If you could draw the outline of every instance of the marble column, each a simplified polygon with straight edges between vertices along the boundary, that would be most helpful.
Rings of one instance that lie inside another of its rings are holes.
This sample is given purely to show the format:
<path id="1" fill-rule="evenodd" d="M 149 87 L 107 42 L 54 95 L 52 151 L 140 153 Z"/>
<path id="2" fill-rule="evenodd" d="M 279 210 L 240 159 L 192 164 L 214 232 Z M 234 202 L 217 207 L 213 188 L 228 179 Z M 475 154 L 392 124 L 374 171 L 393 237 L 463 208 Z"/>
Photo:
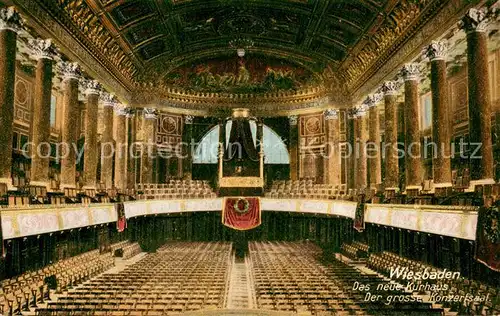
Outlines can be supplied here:
<path id="1" fill-rule="evenodd" d="M 491 102 L 490 95 L 487 35 L 487 25 L 489 22 L 489 12 L 485 9 L 470 9 L 463 18 L 461 23 L 462 27 L 467 33 L 468 80 L 469 118 L 469 129 L 470 151 L 475 155 L 470 157 L 470 161 L 471 187 L 481 184 L 494 184 L 494 176 L 491 125 Z M 478 146 L 479 150 L 475 152 Z"/>
<path id="2" fill-rule="evenodd" d="M 129 153 L 127 161 L 127 189 L 134 189 L 136 182 L 136 153 L 137 145 L 136 147 L 137 135 L 137 122 L 135 114 L 136 113 L 134 109 L 132 109 L 127 113 L 128 129 L 128 143 Z M 168 168 L 167 171 L 168 174 Z"/>
<path id="3" fill-rule="evenodd" d="M 368 118 L 367 111 L 368 110 L 365 105 L 363 105 L 357 109 L 356 119 L 357 139 L 357 152 L 356 177 L 356 189 L 361 190 L 366 189 L 368 184 L 367 167 L 367 162 L 366 147 L 368 140 L 368 133 L 367 122 Z"/>
<path id="4" fill-rule="evenodd" d="M 347 158 L 347 176 L 346 183 L 347 189 L 354 189 L 355 187 L 355 143 L 355 111 L 352 109 L 348 109 L 347 112 L 346 139 L 347 137 L 346 151 L 345 155 Z"/>
<path id="5" fill-rule="evenodd" d="M 9 190 L 13 190 L 11 175 L 12 161 L 12 148 L 14 109 L 14 93 L 16 66 L 16 52 L 17 34 L 22 28 L 22 19 L 16 10 L 12 7 L 9 7 L 0 9 L 0 125 L 2 130 L 0 133 L 0 184 L 6 184 Z"/>
<path id="6" fill-rule="evenodd" d="M 419 122 L 419 101 L 418 86 L 420 75 L 419 65 L 415 63 L 409 63 L 404 65 L 401 72 L 405 82 L 404 86 L 405 92 L 405 103 L 404 107 L 405 125 L 405 152 L 406 174 L 406 191 L 409 196 L 417 195 L 421 189 L 422 180 L 421 151 L 421 144 Z"/>
<path id="7" fill-rule="evenodd" d="M 142 183 L 153 183 L 153 160 L 155 153 L 156 142 L 155 141 L 155 129 L 157 118 L 157 113 L 156 109 L 150 108 L 144 108 L 143 111 L 144 118 L 143 121 L 144 143 L 142 156 L 141 171 L 141 175 Z"/>
<path id="8" fill-rule="evenodd" d="M 117 102 L 113 94 L 103 92 L 100 96 L 100 100 L 103 106 L 101 123 L 103 127 L 101 138 L 101 174 L 100 179 L 105 188 L 109 189 L 113 188 L 113 162 L 115 147 L 113 136 L 113 113 L 114 107 Z"/>
<path id="9" fill-rule="evenodd" d="M 329 110 L 325 111 L 324 115 L 327 134 L 326 136 L 327 145 L 325 155 L 326 155 L 325 164 L 325 183 L 337 186 L 341 185 L 341 167 L 340 144 L 340 123 L 338 115 L 338 110 L 334 109 Z"/>
<path id="10" fill-rule="evenodd" d="M 97 132 L 99 95 L 102 89 L 100 83 L 95 80 L 82 80 L 82 84 L 86 98 L 85 130 L 84 157 L 84 171 L 83 169 L 84 185 L 84 189 L 96 189 L 98 160 L 98 137 Z"/>
<path id="11" fill-rule="evenodd" d="M 61 189 L 70 188 L 76 188 L 76 173 L 78 132 L 75 126 L 78 126 L 79 115 L 78 92 L 79 79 L 81 74 L 79 65 L 77 63 L 67 62 L 61 62 L 59 66 L 63 79 L 63 103 L 64 111 L 62 129 L 62 142 L 61 177 Z"/>
<path id="12" fill-rule="evenodd" d="M 184 118 L 184 128 L 183 133 L 184 151 L 183 155 L 185 160 L 183 164 L 183 178 L 188 180 L 192 180 L 192 160 L 194 147 L 193 149 L 191 145 L 193 136 L 192 134 L 193 132 L 193 123 L 194 117 L 190 115 L 186 115 Z"/>
<path id="13" fill-rule="evenodd" d="M 382 89 L 384 96 L 385 126 L 385 133 L 383 149 L 384 154 L 385 168 L 384 189 L 385 187 L 386 196 L 392 196 L 399 191 L 399 172 L 397 142 L 398 144 L 398 111 L 397 94 L 399 87 L 398 83 L 395 81 L 388 81 L 383 84 Z"/>
<path id="14" fill-rule="evenodd" d="M 299 180 L 299 141 L 298 122 L 298 118 L 295 114 L 291 116 L 289 116 L 289 127 L 290 125 L 289 134 L 289 151 L 290 155 L 289 159 L 290 163 L 290 180 Z"/>
<path id="15" fill-rule="evenodd" d="M 52 87 L 53 65 L 53 59 L 57 54 L 56 49 L 50 39 L 30 39 L 28 44 L 31 50 L 31 57 L 37 61 L 35 76 L 34 101 L 33 106 L 31 144 L 31 176 L 30 185 L 43 186 L 49 189 L 49 160 L 51 148 L 50 147 L 50 118 Z"/>
<path id="16" fill-rule="evenodd" d="M 369 144 L 367 147 L 368 164 L 369 178 L 370 189 L 376 191 L 380 190 L 380 184 L 382 183 L 381 174 L 381 153 L 380 144 L 381 142 L 380 129 L 379 110 L 377 105 L 382 99 L 383 94 L 375 94 L 370 96 L 368 119 L 369 121 Z"/>
<path id="17" fill-rule="evenodd" d="M 126 189 L 127 185 L 127 160 L 128 154 L 127 131 L 127 120 L 126 116 L 128 112 L 127 108 L 121 104 L 117 103 L 114 108 L 115 116 L 115 154 L 114 183 L 114 187 L 121 191 Z"/>
<path id="18" fill-rule="evenodd" d="M 436 190 L 436 194 L 446 193 L 446 188 L 452 187 L 451 170 L 451 136 L 450 109 L 448 97 L 448 89 L 446 63 L 447 50 L 447 46 L 445 42 L 433 42 L 426 48 L 425 53 L 431 62 L 431 79 L 432 101 L 432 131 L 433 143 L 436 144 L 433 159 L 433 172 L 434 186 Z"/>

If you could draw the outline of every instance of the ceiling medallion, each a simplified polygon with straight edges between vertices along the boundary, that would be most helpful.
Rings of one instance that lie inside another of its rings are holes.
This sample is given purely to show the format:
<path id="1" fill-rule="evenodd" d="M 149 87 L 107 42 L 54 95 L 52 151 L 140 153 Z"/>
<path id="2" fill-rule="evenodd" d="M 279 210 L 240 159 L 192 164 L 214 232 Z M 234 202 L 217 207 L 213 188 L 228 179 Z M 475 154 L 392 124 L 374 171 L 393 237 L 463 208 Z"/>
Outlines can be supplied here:
<path id="1" fill-rule="evenodd" d="M 245 38 L 238 38 L 230 41 L 229 44 L 230 47 L 236 49 L 237 54 L 240 58 L 244 57 L 246 53 L 246 49 L 253 47 L 254 43 L 251 39 Z"/>

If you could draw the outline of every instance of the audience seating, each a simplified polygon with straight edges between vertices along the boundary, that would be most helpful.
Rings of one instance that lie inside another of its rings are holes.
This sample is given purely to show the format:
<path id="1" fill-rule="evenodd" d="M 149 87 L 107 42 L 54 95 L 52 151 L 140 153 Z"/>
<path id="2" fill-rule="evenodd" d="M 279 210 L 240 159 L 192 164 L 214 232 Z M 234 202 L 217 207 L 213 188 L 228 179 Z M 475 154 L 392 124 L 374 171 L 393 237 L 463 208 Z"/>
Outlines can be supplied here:
<path id="1" fill-rule="evenodd" d="M 388 283 L 375 274 L 365 274 L 350 266 L 335 259 L 331 261 L 323 261 L 321 249 L 314 244 L 309 242 L 292 243 L 288 242 L 251 242 L 249 246 L 251 267 L 255 285 L 258 308 L 285 311 L 292 313 L 320 315 L 408 315 L 412 314 L 429 315 L 442 315 L 442 309 L 434 309 L 431 304 L 419 302 L 385 305 L 383 301 L 371 302 L 363 300 L 367 292 L 352 289 L 355 281 L 365 284 L 371 284 L 371 293 L 385 295 L 392 294 L 403 294 L 403 292 L 393 291 L 385 291 L 381 293 L 377 293 L 375 285 Z"/>
<path id="2" fill-rule="evenodd" d="M 368 258 L 369 250 L 369 246 L 365 244 L 358 242 L 352 242 L 354 243 L 350 244 L 343 243 L 341 247 L 342 253 L 348 257 L 355 260 L 364 259 Z"/>
<path id="3" fill-rule="evenodd" d="M 137 199 L 160 199 L 195 198 L 214 198 L 216 195 L 206 180 L 171 180 L 165 184 L 140 184 L 136 185 Z"/>
<path id="4" fill-rule="evenodd" d="M 321 199 L 348 199 L 350 195 L 347 194 L 346 185 L 338 185 L 318 184 L 314 183 L 312 179 L 306 180 L 280 180 L 274 181 L 269 191 L 265 195 L 266 197 L 273 198 L 298 198 Z"/>
<path id="5" fill-rule="evenodd" d="M 0 304 L 0 315 L 9 315 L 18 314 L 23 311 L 28 311 L 30 307 L 36 307 L 38 303 L 42 303 L 46 300 L 50 299 L 49 287 L 47 280 L 51 278 L 55 279 L 56 291 L 60 293 L 64 290 L 82 282 L 110 268 L 114 265 L 114 260 L 110 253 L 100 254 L 98 250 L 95 250 L 49 265 L 38 271 L 27 272 L 19 276 L 1 281 Z"/>
<path id="6" fill-rule="evenodd" d="M 161 315 L 206 309 L 217 309 L 223 307 L 228 278 L 228 272 L 231 262 L 232 244 L 225 242 L 206 243 L 198 242 L 176 242 L 166 244 L 155 253 L 149 254 L 134 264 L 117 273 L 105 273 L 77 287 L 68 290 L 67 294 L 61 296 L 54 302 L 50 302 L 46 308 L 38 308 L 35 315 Z"/>

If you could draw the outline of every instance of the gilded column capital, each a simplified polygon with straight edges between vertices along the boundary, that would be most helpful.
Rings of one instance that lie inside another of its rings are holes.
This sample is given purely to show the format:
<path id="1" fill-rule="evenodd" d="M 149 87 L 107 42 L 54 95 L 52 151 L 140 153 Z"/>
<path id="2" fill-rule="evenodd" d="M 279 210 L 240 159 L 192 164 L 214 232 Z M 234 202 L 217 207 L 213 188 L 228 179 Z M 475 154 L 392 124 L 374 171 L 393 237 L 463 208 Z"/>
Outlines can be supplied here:
<path id="1" fill-rule="evenodd" d="M 364 102 L 364 103 L 368 108 L 375 107 L 378 103 L 382 101 L 383 97 L 383 93 L 373 93 L 375 94 L 370 94 Z"/>
<path id="2" fill-rule="evenodd" d="M 339 113 L 337 109 L 329 109 L 324 111 L 324 116 L 325 120 L 331 120 L 338 119 L 338 115 Z"/>
<path id="3" fill-rule="evenodd" d="M 290 115 L 289 117 L 288 115 L 289 123 L 292 126 L 297 126 L 298 122 L 298 116 L 296 115 Z"/>
<path id="4" fill-rule="evenodd" d="M 117 102 L 116 98 L 115 98 L 114 94 L 106 92 L 105 93 L 104 91 L 100 93 L 100 101 L 103 106 L 108 107 L 114 107 Z"/>
<path id="5" fill-rule="evenodd" d="M 355 117 L 359 118 L 360 117 L 364 117 L 368 112 L 368 105 L 364 103 L 363 103 L 356 108 L 356 112 Z"/>
<path id="6" fill-rule="evenodd" d="M 190 115 L 186 115 L 185 114 L 184 119 L 185 124 L 193 124 L 194 116 Z"/>
<path id="7" fill-rule="evenodd" d="M 100 95 L 102 91 L 102 86 L 97 80 L 85 79 L 81 79 L 80 82 L 83 88 L 85 96 L 92 95 Z"/>
<path id="8" fill-rule="evenodd" d="M 70 62 L 62 61 L 58 63 L 58 69 L 64 81 L 65 80 L 71 79 L 75 79 L 79 80 L 81 76 L 81 70 L 79 64 L 76 62 Z"/>
<path id="9" fill-rule="evenodd" d="M 397 95 L 401 85 L 402 84 L 398 81 L 385 81 L 382 86 L 381 89 L 384 95 Z"/>
<path id="10" fill-rule="evenodd" d="M 432 41 L 431 44 L 424 49 L 424 56 L 428 58 L 432 61 L 437 60 L 446 60 L 446 58 L 448 54 L 448 45 L 446 41 Z"/>
<path id="11" fill-rule="evenodd" d="M 405 81 L 418 80 L 419 80 L 421 74 L 420 65 L 417 63 L 406 63 L 402 68 L 400 73 Z"/>
<path id="12" fill-rule="evenodd" d="M 491 11 L 486 8 L 482 8 L 478 9 L 474 8 L 470 8 L 459 23 L 459 27 L 468 33 L 473 32 L 486 32 L 488 24 L 489 24 L 490 20 L 489 18 Z"/>
<path id="13" fill-rule="evenodd" d="M 17 33 L 21 31 L 23 29 L 24 25 L 23 20 L 16 8 L 12 6 L 0 9 L 0 30 L 10 30 Z"/>
<path id="14" fill-rule="evenodd" d="M 143 114 L 145 119 L 157 119 L 158 115 L 158 113 L 157 109 L 153 108 L 144 108 L 143 110 Z"/>
<path id="15" fill-rule="evenodd" d="M 28 46 L 30 50 L 30 58 L 37 60 L 43 59 L 52 60 L 59 55 L 56 46 L 53 44 L 51 39 L 31 38 L 28 41 Z"/>
<path id="16" fill-rule="evenodd" d="M 349 108 L 346 112 L 347 114 L 347 118 L 350 119 L 355 119 L 357 115 L 357 110 L 354 106 L 353 108 Z"/>
<path id="17" fill-rule="evenodd" d="M 120 103 L 115 103 L 113 107 L 114 111 L 117 116 L 126 116 L 128 113 L 128 108 L 124 105 Z"/>
<path id="18" fill-rule="evenodd" d="M 127 114 L 126 112 L 126 117 L 128 118 L 132 118 L 134 117 L 136 113 L 136 109 L 132 107 L 127 107 L 126 110 Z"/>

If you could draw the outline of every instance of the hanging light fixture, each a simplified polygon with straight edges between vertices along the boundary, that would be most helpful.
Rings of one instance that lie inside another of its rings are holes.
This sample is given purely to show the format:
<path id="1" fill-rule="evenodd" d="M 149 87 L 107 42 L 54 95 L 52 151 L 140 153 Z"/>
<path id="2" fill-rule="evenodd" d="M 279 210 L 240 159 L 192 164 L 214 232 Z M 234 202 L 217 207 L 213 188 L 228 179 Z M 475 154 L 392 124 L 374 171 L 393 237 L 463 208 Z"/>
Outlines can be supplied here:
<path id="1" fill-rule="evenodd" d="M 246 49 L 253 47 L 254 43 L 251 39 L 245 38 L 239 37 L 241 38 L 234 39 L 229 42 L 229 46 L 234 49 L 236 49 L 237 56 L 241 58 L 244 57 L 246 53 Z"/>

